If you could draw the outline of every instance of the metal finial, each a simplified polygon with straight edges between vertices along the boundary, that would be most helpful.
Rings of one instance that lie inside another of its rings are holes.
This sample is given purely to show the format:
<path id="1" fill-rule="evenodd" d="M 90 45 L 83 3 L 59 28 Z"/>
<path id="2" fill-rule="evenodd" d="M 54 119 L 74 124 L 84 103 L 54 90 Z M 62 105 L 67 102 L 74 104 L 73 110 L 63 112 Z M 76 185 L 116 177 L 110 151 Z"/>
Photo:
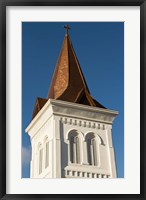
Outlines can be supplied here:
<path id="1" fill-rule="evenodd" d="M 71 28 L 67 25 L 69 24 L 65 25 L 64 27 L 66 30 L 66 35 L 68 35 L 68 30 Z"/>

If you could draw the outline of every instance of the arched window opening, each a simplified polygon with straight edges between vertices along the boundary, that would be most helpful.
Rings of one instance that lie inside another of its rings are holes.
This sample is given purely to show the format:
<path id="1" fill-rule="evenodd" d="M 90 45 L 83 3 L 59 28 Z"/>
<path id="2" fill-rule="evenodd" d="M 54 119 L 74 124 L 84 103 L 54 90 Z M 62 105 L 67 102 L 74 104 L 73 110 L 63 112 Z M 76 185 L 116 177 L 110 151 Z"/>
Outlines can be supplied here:
<path id="1" fill-rule="evenodd" d="M 89 165 L 97 165 L 97 146 L 95 138 L 88 138 L 87 143 L 87 149 L 88 161 Z"/>
<path id="2" fill-rule="evenodd" d="M 74 163 L 78 163 L 79 165 L 80 161 L 80 150 L 79 137 L 77 136 L 75 137 L 74 138 Z"/>
<path id="3" fill-rule="evenodd" d="M 81 155 L 80 157 L 81 153 L 81 149 L 80 145 L 81 145 L 79 134 L 78 135 L 77 131 L 72 131 L 69 135 L 69 155 L 70 153 L 69 159 L 71 160 L 68 160 L 72 163 L 80 164 L 81 162 Z"/>
<path id="4" fill-rule="evenodd" d="M 43 173 L 42 172 L 42 168 L 43 160 L 43 148 L 40 148 L 39 151 L 39 174 Z"/>
<path id="5" fill-rule="evenodd" d="M 70 145 L 69 144 L 70 149 L 69 147 L 70 158 L 70 162 L 73 163 L 74 163 L 74 138 L 75 137 L 71 136 L 69 141 Z"/>
<path id="6" fill-rule="evenodd" d="M 46 169 L 49 165 L 49 141 L 46 141 L 45 146 L 45 167 Z"/>
<path id="7" fill-rule="evenodd" d="M 100 158 L 98 157 L 100 156 L 99 153 L 99 144 L 97 136 L 96 138 L 95 135 L 93 133 L 89 133 L 89 135 L 88 133 L 86 137 L 87 149 L 87 160 L 89 164 L 90 165 L 97 166 L 99 163 Z"/>

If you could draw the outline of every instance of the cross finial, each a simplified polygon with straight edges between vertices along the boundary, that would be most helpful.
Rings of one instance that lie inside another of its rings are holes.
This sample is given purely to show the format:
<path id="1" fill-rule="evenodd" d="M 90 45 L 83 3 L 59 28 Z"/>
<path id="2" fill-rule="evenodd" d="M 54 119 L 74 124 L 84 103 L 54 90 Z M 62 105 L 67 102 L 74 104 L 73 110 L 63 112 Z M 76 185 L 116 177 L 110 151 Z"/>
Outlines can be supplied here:
<path id="1" fill-rule="evenodd" d="M 69 24 L 65 25 L 64 27 L 66 30 L 66 35 L 68 35 L 68 30 L 71 28 L 67 25 Z"/>

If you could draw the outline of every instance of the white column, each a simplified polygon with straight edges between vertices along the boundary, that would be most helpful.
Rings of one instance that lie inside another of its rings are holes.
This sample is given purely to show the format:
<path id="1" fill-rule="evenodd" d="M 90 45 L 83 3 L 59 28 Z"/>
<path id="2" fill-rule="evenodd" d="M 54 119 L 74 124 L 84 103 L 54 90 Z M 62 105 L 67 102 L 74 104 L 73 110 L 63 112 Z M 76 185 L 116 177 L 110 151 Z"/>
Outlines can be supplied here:
<path id="1" fill-rule="evenodd" d="M 30 169 L 30 178 L 33 178 L 34 176 L 34 168 L 35 154 L 35 146 L 33 142 L 33 140 L 31 140 L 31 148 L 32 146 L 31 152 L 31 156 Z"/>
<path id="2" fill-rule="evenodd" d="M 100 174 L 99 173 L 98 178 L 102 178 L 102 175 Z"/>
<path id="3" fill-rule="evenodd" d="M 68 164 L 72 163 L 71 162 L 70 153 L 70 141 L 68 139 Z"/>
<path id="4" fill-rule="evenodd" d="M 59 117 L 55 117 L 54 115 L 53 122 L 53 136 L 54 134 L 53 141 L 53 152 L 54 152 L 53 154 L 54 158 L 52 158 L 54 161 L 54 169 L 52 170 L 54 171 L 53 175 L 54 173 L 53 177 L 56 178 L 61 178 L 61 148 L 60 133 L 60 126 Z"/>
<path id="5" fill-rule="evenodd" d="M 109 161 L 109 167 L 111 178 L 115 178 L 117 177 L 116 170 L 116 166 L 115 159 L 114 150 L 112 142 L 112 132 L 111 128 L 113 127 L 110 128 L 106 130 L 107 145 L 107 149 Z"/>
<path id="6" fill-rule="evenodd" d="M 30 178 L 33 178 L 33 160 L 31 160 L 30 163 Z"/>
<path id="7" fill-rule="evenodd" d="M 95 164 L 94 161 L 93 149 L 93 145 L 91 141 L 90 149 L 91 155 L 91 162 L 93 166 Z"/>
<path id="8" fill-rule="evenodd" d="M 87 157 L 87 142 L 85 141 L 83 141 L 83 164 L 88 165 L 89 165 Z"/>
<path id="9" fill-rule="evenodd" d="M 76 163 L 76 143 L 73 142 L 73 163 Z"/>

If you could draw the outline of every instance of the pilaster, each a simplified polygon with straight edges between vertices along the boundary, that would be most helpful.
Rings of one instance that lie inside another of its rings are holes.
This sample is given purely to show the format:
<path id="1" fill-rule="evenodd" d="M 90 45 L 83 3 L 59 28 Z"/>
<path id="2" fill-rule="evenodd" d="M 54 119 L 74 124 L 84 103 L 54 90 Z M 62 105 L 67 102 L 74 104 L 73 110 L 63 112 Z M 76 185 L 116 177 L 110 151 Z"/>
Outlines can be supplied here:
<path id="1" fill-rule="evenodd" d="M 107 149 L 109 162 L 109 166 L 111 175 L 111 178 L 115 178 L 117 177 L 116 170 L 115 158 L 113 145 L 112 142 L 112 126 L 109 126 L 107 130 L 106 131 L 107 145 Z"/>

